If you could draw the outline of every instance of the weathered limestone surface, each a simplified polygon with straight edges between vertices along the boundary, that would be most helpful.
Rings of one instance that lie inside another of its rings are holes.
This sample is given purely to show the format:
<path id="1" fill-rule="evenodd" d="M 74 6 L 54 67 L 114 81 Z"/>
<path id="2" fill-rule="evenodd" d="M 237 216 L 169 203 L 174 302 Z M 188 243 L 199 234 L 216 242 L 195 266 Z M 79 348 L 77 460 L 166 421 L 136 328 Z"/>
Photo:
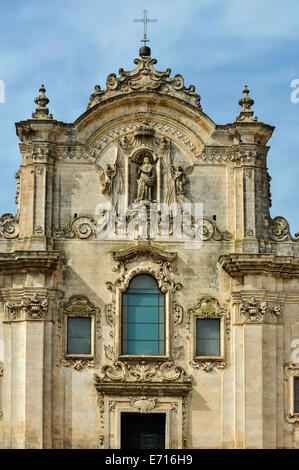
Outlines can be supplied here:
<path id="1" fill-rule="evenodd" d="M 74 123 L 64 123 L 53 118 L 47 107 L 48 101 L 43 84 L 36 100 L 37 108 L 31 118 L 16 124 L 22 160 L 17 176 L 17 215 L 4 214 L 0 220 L 0 338 L 4 346 L 0 364 L 0 448 L 120 448 L 120 412 L 166 413 L 166 448 L 299 448 L 299 416 L 293 410 L 292 391 L 294 377 L 299 376 L 299 355 L 293 353 L 299 340 L 299 234 L 291 236 L 287 221 L 282 217 L 270 218 L 270 178 L 267 171 L 268 142 L 275 128 L 253 117 L 252 103 L 247 86 L 239 103 L 243 110 L 233 123 L 218 126 L 203 112 L 193 86 L 186 88 L 182 76 L 170 77 L 170 70 L 159 72 L 154 68 L 155 60 L 145 55 L 135 60 L 136 69 L 108 75 L 105 91 L 97 85 L 86 110 Z M 133 275 L 144 272 L 154 276 L 166 298 L 166 354 L 162 357 L 122 357 L 120 347 L 121 297 Z M 202 243 L 192 240 L 198 222 L 194 213 L 189 229 L 190 239 L 178 239 L 171 231 L 163 235 L 161 214 L 157 212 L 158 236 L 143 227 L 153 202 L 192 211 L 197 203 L 203 204 Z M 93 322 L 93 356 L 89 357 L 69 357 L 66 353 L 66 316 L 70 315 L 90 315 Z M 222 352 L 219 358 L 195 358 L 195 319 L 199 317 L 221 319 Z M 122 208 L 128 210 L 126 221 L 129 233 L 122 233 L 119 213 L 114 234 L 108 232 L 111 216 Z M 149 165 L 153 181 L 144 190 L 139 179 L 145 164 Z M 136 220 L 136 205 L 145 202 L 146 213 Z M 139 194 L 149 194 L 146 202 Z"/>

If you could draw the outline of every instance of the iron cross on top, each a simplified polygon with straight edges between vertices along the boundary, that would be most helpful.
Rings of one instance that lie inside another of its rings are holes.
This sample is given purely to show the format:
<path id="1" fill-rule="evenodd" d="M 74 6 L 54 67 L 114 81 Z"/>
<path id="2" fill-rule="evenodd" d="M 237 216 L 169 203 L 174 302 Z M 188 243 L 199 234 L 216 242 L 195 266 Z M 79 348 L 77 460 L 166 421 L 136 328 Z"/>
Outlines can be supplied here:
<path id="1" fill-rule="evenodd" d="M 145 46 L 147 41 L 148 43 L 149 41 L 147 38 L 147 23 L 152 22 L 156 22 L 159 20 L 155 19 L 149 19 L 147 15 L 149 11 L 145 10 L 142 12 L 144 13 L 144 17 L 141 19 L 135 19 L 132 21 L 137 22 L 143 22 L 144 24 L 144 38 L 140 41 L 145 43 L 144 44 Z"/>

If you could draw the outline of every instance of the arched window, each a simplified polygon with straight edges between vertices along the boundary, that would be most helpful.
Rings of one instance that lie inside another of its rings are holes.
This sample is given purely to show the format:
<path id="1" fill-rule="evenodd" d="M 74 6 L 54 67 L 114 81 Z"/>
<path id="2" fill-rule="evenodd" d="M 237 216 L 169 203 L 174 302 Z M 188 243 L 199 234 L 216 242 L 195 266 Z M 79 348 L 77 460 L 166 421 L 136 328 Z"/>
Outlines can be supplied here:
<path id="1" fill-rule="evenodd" d="M 165 355 L 165 302 L 164 295 L 160 290 L 156 281 L 152 276 L 145 274 L 141 274 L 132 279 L 127 290 L 122 297 L 122 354 L 135 355 Z"/>

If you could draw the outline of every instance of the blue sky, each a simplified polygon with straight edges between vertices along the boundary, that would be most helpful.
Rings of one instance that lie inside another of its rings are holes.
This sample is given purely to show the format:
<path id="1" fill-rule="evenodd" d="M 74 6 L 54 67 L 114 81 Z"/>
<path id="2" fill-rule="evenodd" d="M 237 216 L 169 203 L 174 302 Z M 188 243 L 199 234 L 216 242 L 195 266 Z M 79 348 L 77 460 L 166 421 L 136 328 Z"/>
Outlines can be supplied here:
<path id="1" fill-rule="evenodd" d="M 133 17 L 142 17 L 143 8 L 148 9 L 150 17 L 158 18 L 158 23 L 148 26 L 152 55 L 158 60 L 157 69 L 163 70 L 170 66 L 173 74 L 180 73 L 184 76 L 186 85 L 194 84 L 202 99 L 203 111 L 219 124 L 233 121 L 239 113 L 238 99 L 242 96 L 243 85 L 247 83 L 255 102 L 254 109 L 259 120 L 277 126 L 270 141 L 271 148 L 268 157 L 268 165 L 272 180 L 272 216 L 281 215 L 288 219 L 293 233 L 299 230 L 299 105 L 291 102 L 291 81 L 299 77 L 299 4 L 298 0 L 193 0 L 129 0 L 54 0 L 45 2 L 34 0 L 0 0 L 0 78 L 5 84 L 5 103 L 0 103 L 0 213 L 9 212 L 15 213 L 15 186 L 14 173 L 19 169 L 20 157 L 14 123 L 29 118 L 35 107 L 33 100 L 37 95 L 40 84 L 45 84 L 50 102 L 49 109 L 56 119 L 71 123 L 84 111 L 95 83 L 105 87 L 106 76 L 120 67 L 133 69 L 133 59 L 137 57 L 143 32 L 141 23 L 133 24 Z"/>

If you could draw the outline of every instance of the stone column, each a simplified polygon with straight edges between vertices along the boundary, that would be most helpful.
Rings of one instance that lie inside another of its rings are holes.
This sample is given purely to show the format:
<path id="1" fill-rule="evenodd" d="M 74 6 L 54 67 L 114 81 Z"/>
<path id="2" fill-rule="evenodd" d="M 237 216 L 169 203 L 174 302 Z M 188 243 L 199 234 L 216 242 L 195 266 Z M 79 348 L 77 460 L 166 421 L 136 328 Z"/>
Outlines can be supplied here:
<path id="1" fill-rule="evenodd" d="M 283 358 L 279 356 L 282 329 L 278 324 L 276 313 L 279 304 L 258 299 L 248 293 L 241 293 L 239 302 L 235 300 L 234 312 L 235 321 L 233 339 L 233 349 L 235 376 L 234 384 L 235 396 L 235 447 L 240 448 L 277 448 L 277 424 L 278 420 L 277 413 L 277 397 L 281 391 L 278 376 L 278 370 L 283 368 Z M 262 297 L 261 293 L 257 293 L 256 296 Z"/>
<path id="2" fill-rule="evenodd" d="M 3 393 L 4 423 L 3 448 L 36 448 L 51 447 L 51 385 L 52 355 L 52 324 L 49 312 L 50 293 L 45 289 L 34 290 L 29 288 L 2 290 L 2 296 L 4 303 L 4 357 L 5 369 Z"/>

